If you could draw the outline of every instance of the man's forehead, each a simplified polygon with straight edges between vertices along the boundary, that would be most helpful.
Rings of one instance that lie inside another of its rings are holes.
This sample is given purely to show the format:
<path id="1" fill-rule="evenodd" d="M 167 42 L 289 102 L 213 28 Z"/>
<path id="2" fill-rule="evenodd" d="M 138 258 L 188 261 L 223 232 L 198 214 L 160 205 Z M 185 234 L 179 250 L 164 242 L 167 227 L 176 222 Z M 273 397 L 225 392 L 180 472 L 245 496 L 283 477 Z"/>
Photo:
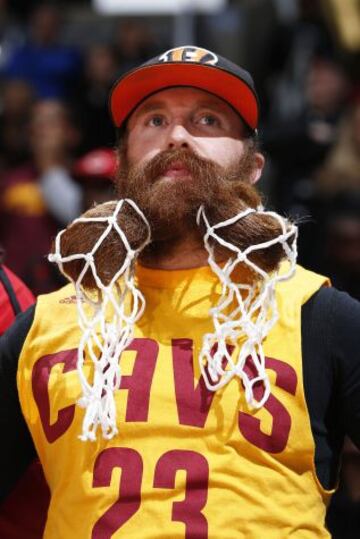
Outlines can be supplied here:
<path id="1" fill-rule="evenodd" d="M 176 106 L 197 107 L 207 107 L 226 111 L 230 111 L 239 117 L 238 113 L 225 101 L 219 97 L 209 92 L 193 87 L 176 87 L 162 90 L 153 94 L 145 99 L 135 110 L 131 115 L 130 118 L 138 116 L 140 114 L 149 112 L 163 108 L 175 108 Z"/>

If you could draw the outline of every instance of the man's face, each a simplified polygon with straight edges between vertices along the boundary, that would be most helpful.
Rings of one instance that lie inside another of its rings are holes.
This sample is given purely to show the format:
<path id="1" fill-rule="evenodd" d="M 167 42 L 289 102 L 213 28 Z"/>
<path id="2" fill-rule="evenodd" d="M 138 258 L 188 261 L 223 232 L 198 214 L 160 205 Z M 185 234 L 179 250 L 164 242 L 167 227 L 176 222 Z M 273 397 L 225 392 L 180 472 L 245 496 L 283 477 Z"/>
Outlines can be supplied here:
<path id="1" fill-rule="evenodd" d="M 246 132 L 242 120 L 232 108 L 220 99 L 203 91 L 191 88 L 177 88 L 158 92 L 142 103 L 129 119 L 126 136 L 120 150 L 120 164 L 117 182 L 118 198 L 131 198 L 144 213 L 151 225 L 153 242 L 172 242 L 173 246 L 181 238 L 196 236 L 201 243 L 201 235 L 196 224 L 196 214 L 201 205 L 215 220 L 222 220 L 237 214 L 240 210 L 238 202 L 244 191 L 244 186 L 255 182 L 260 175 L 264 159 L 257 151 L 253 140 L 246 138 Z"/>
<path id="2" fill-rule="evenodd" d="M 144 165 L 162 151 L 167 150 L 186 149 L 191 151 L 201 158 L 209 160 L 224 168 L 232 166 L 240 160 L 244 152 L 244 141 L 245 129 L 242 121 L 236 112 L 222 100 L 215 96 L 204 91 L 193 88 L 174 88 L 161 91 L 146 99 L 136 110 L 132 115 L 128 123 L 127 158 L 129 165 Z M 164 173 L 168 181 L 175 181 L 184 176 L 184 170 L 181 163 L 176 163 Z M 253 182 L 258 178 L 255 174 Z"/>

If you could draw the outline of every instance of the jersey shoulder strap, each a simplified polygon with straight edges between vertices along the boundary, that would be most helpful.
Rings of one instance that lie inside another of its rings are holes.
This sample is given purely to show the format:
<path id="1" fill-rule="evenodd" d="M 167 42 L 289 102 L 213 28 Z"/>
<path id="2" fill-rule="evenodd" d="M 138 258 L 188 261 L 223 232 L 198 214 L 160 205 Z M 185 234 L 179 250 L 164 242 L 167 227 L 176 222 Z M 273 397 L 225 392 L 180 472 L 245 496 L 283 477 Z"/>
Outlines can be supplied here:
<path id="1" fill-rule="evenodd" d="M 5 290 L 8 295 L 12 308 L 14 312 L 15 316 L 22 311 L 14 289 L 10 280 L 3 267 L 3 266 L 0 265 L 0 281 L 2 284 Z"/>

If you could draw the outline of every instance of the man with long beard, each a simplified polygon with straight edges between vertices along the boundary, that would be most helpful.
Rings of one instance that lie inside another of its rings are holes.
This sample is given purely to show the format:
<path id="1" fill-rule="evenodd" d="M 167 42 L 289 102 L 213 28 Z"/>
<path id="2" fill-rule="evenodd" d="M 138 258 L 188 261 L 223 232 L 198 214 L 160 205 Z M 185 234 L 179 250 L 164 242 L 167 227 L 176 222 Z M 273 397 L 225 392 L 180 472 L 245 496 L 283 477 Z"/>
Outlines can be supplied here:
<path id="1" fill-rule="evenodd" d="M 74 284 L 39 299 L 35 310 L 25 313 L 1 342 L 2 386 L 7 388 L 6 401 L 1 390 L 3 433 L 3 494 L 9 489 L 19 468 L 33 455 L 31 449 L 23 450 L 16 461 L 10 455 L 18 437 L 27 438 L 29 429 L 51 491 L 45 539 L 100 538 L 270 539 L 330 537 L 324 525 L 326 504 L 336 484 L 341 447 L 345 432 L 360 446 L 360 366 L 355 353 L 359 348 L 360 304 L 328 286 L 327 279 L 295 266 L 296 227 L 276 214 L 265 210 L 253 185 L 259 178 L 265 160 L 257 148 L 258 102 L 249 73 L 209 51 L 190 46 L 171 50 L 124 76 L 114 87 L 110 100 L 112 117 L 119 132 L 118 200 L 91 209 L 57 237 L 52 257 Z"/>

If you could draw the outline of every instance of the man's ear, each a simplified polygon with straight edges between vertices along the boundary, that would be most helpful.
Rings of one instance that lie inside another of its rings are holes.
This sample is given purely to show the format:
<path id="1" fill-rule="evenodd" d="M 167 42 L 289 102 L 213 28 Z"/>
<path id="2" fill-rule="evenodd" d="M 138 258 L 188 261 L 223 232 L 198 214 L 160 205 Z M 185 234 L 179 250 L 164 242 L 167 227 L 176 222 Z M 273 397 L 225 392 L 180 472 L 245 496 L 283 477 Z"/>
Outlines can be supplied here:
<path id="1" fill-rule="evenodd" d="M 124 157 L 123 152 L 119 151 L 119 149 L 117 149 L 116 154 L 116 168 L 117 172 L 119 171 L 124 164 Z"/>
<path id="2" fill-rule="evenodd" d="M 116 142 L 115 149 L 118 159 L 119 166 L 120 165 L 124 163 L 120 162 L 123 160 L 126 155 L 127 151 L 127 143 L 128 139 L 127 124 L 124 124 L 126 125 L 116 129 Z"/>
<path id="3" fill-rule="evenodd" d="M 250 183 L 255 184 L 259 179 L 261 177 L 262 171 L 264 167 L 265 162 L 265 158 L 263 154 L 259 152 L 256 152 L 254 157 L 255 163 L 255 165 L 252 172 L 250 176 Z"/>
<path id="4" fill-rule="evenodd" d="M 125 130 L 122 130 L 118 132 L 118 134 L 115 152 L 116 156 L 117 166 L 117 171 L 118 171 L 123 167 L 127 165 L 127 134 Z"/>

